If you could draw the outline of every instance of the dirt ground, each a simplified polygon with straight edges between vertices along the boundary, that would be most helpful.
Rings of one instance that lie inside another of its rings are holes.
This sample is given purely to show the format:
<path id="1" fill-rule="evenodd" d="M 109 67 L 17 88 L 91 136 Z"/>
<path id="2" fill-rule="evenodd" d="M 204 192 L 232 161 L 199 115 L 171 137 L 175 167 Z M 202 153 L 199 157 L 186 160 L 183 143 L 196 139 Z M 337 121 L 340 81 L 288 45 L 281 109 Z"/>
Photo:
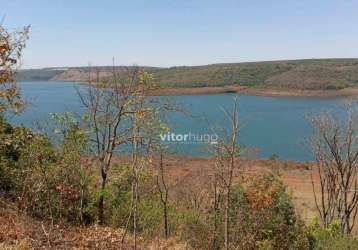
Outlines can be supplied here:
<path id="1" fill-rule="evenodd" d="M 287 191 L 291 194 L 298 214 L 307 222 L 311 221 L 316 214 L 315 209 L 315 205 L 312 186 L 311 173 L 316 184 L 318 184 L 318 179 L 317 172 L 311 170 L 312 163 L 304 163 L 292 161 L 263 159 L 240 159 L 238 164 L 241 171 L 235 175 L 237 175 L 237 180 L 242 176 L 249 177 L 258 173 L 271 172 L 278 174 L 285 185 L 287 185 Z M 210 177 L 213 173 L 212 169 L 214 165 L 214 159 L 206 157 L 171 156 L 170 156 L 165 159 L 165 162 L 170 181 L 172 184 L 172 189 L 181 189 L 185 187 L 192 186 L 204 187 L 209 184 Z"/>
<path id="2" fill-rule="evenodd" d="M 11 245 L 24 246 L 23 250 L 30 245 L 45 249 L 62 249 L 68 247 L 73 247 L 79 249 L 118 249 L 123 234 L 123 230 L 99 226 L 83 227 L 79 227 L 64 225 L 58 225 L 51 227 L 49 222 L 38 220 L 18 213 L 14 204 L 9 204 L 4 200 L 0 200 L 0 249 L 4 249 L 7 244 Z M 241 177 L 248 178 L 254 175 L 270 172 L 276 173 L 287 187 L 287 191 L 291 194 L 298 214 L 305 221 L 309 223 L 316 214 L 313 194 L 312 190 L 311 173 L 316 184 L 318 180 L 317 172 L 310 170 L 313 163 L 304 163 L 292 161 L 264 159 L 254 159 L 240 158 L 238 161 L 240 170 L 237 174 L 235 181 L 238 181 Z M 200 191 L 209 186 L 215 162 L 214 158 L 203 157 L 175 156 L 171 155 L 164 158 L 166 172 L 170 185 L 171 195 L 175 195 L 176 192 L 192 190 Z M 175 240 L 163 242 L 153 240 L 150 246 L 144 249 L 188 249 L 181 245 Z M 128 156 L 123 158 L 115 158 L 115 162 L 124 162 L 128 160 Z M 132 240 L 130 237 L 127 244 L 130 245 Z M 179 196 L 179 200 L 186 198 Z M 140 244 L 145 244 L 139 239 Z M 164 244 L 167 248 L 161 248 Z"/>
<path id="3" fill-rule="evenodd" d="M 149 94 L 156 96 L 167 95 L 194 95 L 209 94 L 232 93 L 244 93 L 252 95 L 263 96 L 283 96 L 318 97 L 343 97 L 358 96 L 358 88 L 352 87 L 336 90 L 309 90 L 287 89 L 256 88 L 252 88 L 238 85 L 226 85 L 228 86 L 205 87 L 169 88 L 165 88 L 156 90 Z"/>

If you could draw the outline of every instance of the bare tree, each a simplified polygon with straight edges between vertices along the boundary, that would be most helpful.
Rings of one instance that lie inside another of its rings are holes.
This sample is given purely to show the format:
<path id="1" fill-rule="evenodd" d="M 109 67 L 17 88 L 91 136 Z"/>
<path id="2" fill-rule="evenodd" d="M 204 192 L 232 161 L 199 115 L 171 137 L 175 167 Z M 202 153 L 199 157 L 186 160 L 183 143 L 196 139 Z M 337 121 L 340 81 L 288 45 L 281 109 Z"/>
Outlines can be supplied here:
<path id="1" fill-rule="evenodd" d="M 98 205 L 98 216 L 100 224 L 104 222 L 104 192 L 106 187 L 107 179 L 113 155 L 118 152 L 125 145 L 129 145 L 124 149 L 131 153 L 131 170 L 132 190 L 131 205 L 122 240 L 122 248 L 124 243 L 127 231 L 131 221 L 133 226 L 134 248 L 137 249 L 138 218 L 140 217 L 138 206 L 140 199 L 140 183 L 143 170 L 148 164 L 148 155 L 151 151 L 150 149 L 158 142 L 162 124 L 160 121 L 161 114 L 168 111 L 171 111 L 173 106 L 166 102 L 150 97 L 151 91 L 155 90 L 156 86 L 152 82 L 152 75 L 142 71 L 136 67 L 132 67 L 126 71 L 122 68 L 118 71 L 113 66 L 111 78 L 104 84 L 98 83 L 98 76 L 96 83 L 90 80 L 85 92 L 78 91 L 83 104 L 86 107 L 88 115 L 88 127 L 92 129 L 93 134 L 91 140 L 95 149 L 95 154 L 98 160 L 101 174 L 101 190 Z"/>
<path id="2" fill-rule="evenodd" d="M 358 144 L 357 140 L 358 124 L 358 114 L 356 105 L 351 103 L 344 106 L 344 110 L 338 114 L 328 111 L 312 115 L 310 120 L 314 130 L 314 134 L 310 140 L 310 143 L 316 159 L 316 163 L 312 171 L 311 179 L 316 207 L 324 226 L 328 226 L 334 220 L 338 219 L 341 224 L 341 231 L 347 234 L 351 233 L 354 226 L 355 220 L 358 210 L 358 190 L 357 181 L 358 159 Z M 319 182 L 317 187 L 314 174 L 317 170 Z"/>
<path id="3" fill-rule="evenodd" d="M 220 184 L 221 182 L 221 178 L 219 178 L 219 174 L 215 171 L 212 177 L 212 178 L 213 200 L 212 206 L 213 210 L 213 214 L 214 218 L 213 217 L 214 226 L 213 224 L 212 243 L 212 249 L 216 249 L 217 247 L 217 240 L 219 224 L 219 216 L 221 208 L 220 204 L 221 205 L 223 193 L 224 190 Z M 215 165 L 215 169 L 213 170 L 216 170 L 217 165 Z"/>
<path id="4" fill-rule="evenodd" d="M 131 165 L 132 173 L 132 201 L 133 229 L 134 245 L 134 249 L 137 249 L 137 231 L 138 215 L 139 189 L 141 173 L 145 165 L 144 156 L 149 150 L 146 150 L 148 138 L 147 138 L 145 133 L 146 123 L 147 117 L 152 110 L 151 108 L 146 107 L 146 99 L 143 95 L 147 93 L 142 93 L 141 98 L 138 99 L 133 108 L 132 123 L 133 124 L 132 131 L 132 161 Z"/>
<path id="5" fill-rule="evenodd" d="M 229 214 L 230 206 L 230 199 L 233 182 L 236 172 L 239 168 L 238 164 L 237 159 L 240 155 L 240 149 L 238 144 L 239 132 L 239 124 L 238 115 L 239 109 L 237 96 L 234 100 L 234 104 L 232 110 L 229 111 L 225 109 L 222 109 L 227 119 L 230 123 L 230 130 L 223 131 L 224 137 L 218 143 L 215 147 L 216 155 L 214 183 L 215 191 L 215 195 L 214 205 L 218 210 L 218 207 L 221 195 L 223 195 L 224 203 L 224 209 L 225 213 L 224 218 L 224 241 L 225 249 L 229 249 L 230 243 L 230 235 L 229 231 L 230 225 L 230 218 Z"/>
<path id="6" fill-rule="evenodd" d="M 164 156 L 164 150 L 165 149 L 161 148 L 159 149 L 159 153 L 158 172 L 156 178 L 156 183 L 158 191 L 160 195 L 160 200 L 162 204 L 163 210 L 163 219 L 164 233 L 166 238 L 168 238 L 169 234 L 168 212 L 168 200 L 169 188 L 166 179 L 165 169 Z"/>
<path id="7" fill-rule="evenodd" d="M 93 82 L 89 75 L 89 82 L 84 91 L 78 90 L 80 98 L 88 114 L 87 125 L 91 130 L 91 139 L 99 165 L 101 176 L 101 190 L 98 203 L 98 217 L 100 224 L 104 223 L 104 194 L 107 182 L 108 173 L 112 162 L 113 155 L 119 146 L 132 142 L 136 144 L 139 141 L 134 137 L 135 123 L 133 118 L 145 111 L 139 109 L 148 98 L 146 93 L 154 87 L 150 82 L 150 75 L 135 67 L 130 68 L 125 72 L 122 70 L 120 74 L 116 71 L 114 66 L 113 66 L 111 79 L 105 88 L 97 86 L 99 82 Z"/>

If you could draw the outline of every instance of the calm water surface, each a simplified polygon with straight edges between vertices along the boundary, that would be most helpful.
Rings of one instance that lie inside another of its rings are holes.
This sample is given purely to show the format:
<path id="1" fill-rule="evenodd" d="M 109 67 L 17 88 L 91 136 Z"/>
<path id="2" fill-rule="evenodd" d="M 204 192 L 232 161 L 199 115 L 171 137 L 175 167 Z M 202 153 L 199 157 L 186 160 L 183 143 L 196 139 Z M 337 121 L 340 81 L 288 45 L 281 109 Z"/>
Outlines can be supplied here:
<path id="1" fill-rule="evenodd" d="M 305 114 L 310 111 L 328 108 L 338 109 L 344 98 L 316 98 L 294 97 L 268 97 L 245 95 L 240 95 L 239 99 L 240 107 L 241 134 L 239 143 L 258 149 L 258 157 L 268 157 L 276 153 L 281 159 L 303 160 L 301 161 L 313 159 L 308 149 L 304 144 L 305 139 L 311 133 L 311 129 L 305 118 Z M 70 111 L 81 112 L 81 107 L 75 87 L 80 85 L 74 82 L 33 81 L 19 83 L 24 97 L 33 104 L 19 117 L 12 118 L 14 123 L 18 124 L 22 123 L 28 126 L 35 127 L 36 122 L 44 123 L 48 118 L 50 112 L 59 112 Z M 178 113 L 170 115 L 170 120 L 174 133 L 190 133 L 197 134 L 212 133 L 212 126 L 207 123 L 213 124 L 217 127 L 229 127 L 229 123 L 225 121 L 225 116 L 222 111 L 222 107 L 230 109 L 233 103 L 234 94 L 219 94 L 215 95 L 202 95 L 196 96 L 186 95 L 169 97 L 187 108 L 193 116 L 189 117 Z M 192 145 L 172 145 L 172 151 L 179 154 L 206 155 L 207 151 L 204 145 L 196 144 Z"/>

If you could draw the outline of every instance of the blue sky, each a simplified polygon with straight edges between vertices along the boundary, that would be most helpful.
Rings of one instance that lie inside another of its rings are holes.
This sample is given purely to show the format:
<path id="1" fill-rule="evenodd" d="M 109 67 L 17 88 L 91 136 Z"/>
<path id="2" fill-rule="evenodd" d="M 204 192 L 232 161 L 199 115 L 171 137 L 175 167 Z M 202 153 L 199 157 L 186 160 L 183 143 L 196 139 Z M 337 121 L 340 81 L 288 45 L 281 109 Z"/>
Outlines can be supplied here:
<path id="1" fill-rule="evenodd" d="M 32 28 L 29 41 L 23 57 L 23 67 L 30 68 L 58 66 L 107 65 L 111 64 L 114 56 L 116 65 L 130 65 L 134 64 L 156 66 L 195 65 L 228 62 L 236 62 L 306 58 L 358 57 L 358 1 L 350 0 L 193 0 L 40 0 L 0 0 L 0 17 L 4 17 L 3 24 L 11 29 L 31 24 Z"/>

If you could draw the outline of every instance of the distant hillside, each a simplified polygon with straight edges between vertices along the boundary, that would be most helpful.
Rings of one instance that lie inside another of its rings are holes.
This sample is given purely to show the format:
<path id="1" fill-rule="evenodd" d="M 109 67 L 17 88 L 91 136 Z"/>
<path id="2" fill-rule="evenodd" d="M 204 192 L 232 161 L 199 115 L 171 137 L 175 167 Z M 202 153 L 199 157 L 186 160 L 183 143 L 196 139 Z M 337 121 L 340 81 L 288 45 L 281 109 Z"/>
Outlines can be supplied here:
<path id="1" fill-rule="evenodd" d="M 144 70 L 154 73 L 155 81 L 163 87 L 200 87 L 223 86 L 237 84 L 242 86 L 258 88 L 279 89 L 319 90 L 334 89 L 342 89 L 348 87 L 358 86 L 358 59 L 308 59 L 302 60 L 273 61 L 244 63 L 216 64 L 200 66 L 186 66 L 166 68 L 162 68 L 144 67 Z M 19 80 L 64 80 L 87 81 L 90 69 L 87 67 L 78 67 L 61 70 L 44 69 L 19 71 Z M 110 67 L 99 67 L 91 69 L 91 78 L 96 80 L 97 74 L 100 79 L 107 79 L 110 75 Z M 124 67 L 117 67 L 119 70 Z"/>
<path id="2" fill-rule="evenodd" d="M 32 69 L 20 70 L 17 74 L 17 79 L 21 81 L 41 80 L 49 80 L 62 73 L 66 71 L 67 69 L 68 68 L 62 69 L 49 68 L 46 68 L 42 69 Z"/>

